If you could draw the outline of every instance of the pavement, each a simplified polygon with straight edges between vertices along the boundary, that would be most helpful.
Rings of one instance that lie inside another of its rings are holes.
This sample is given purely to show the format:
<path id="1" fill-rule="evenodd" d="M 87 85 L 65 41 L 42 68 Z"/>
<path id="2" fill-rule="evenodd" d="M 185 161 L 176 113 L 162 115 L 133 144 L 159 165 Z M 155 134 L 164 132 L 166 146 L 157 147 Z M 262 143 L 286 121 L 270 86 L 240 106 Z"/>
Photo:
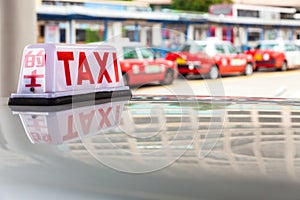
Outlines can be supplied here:
<path id="1" fill-rule="evenodd" d="M 256 72 L 251 76 L 247 76 L 235 75 L 223 77 L 216 80 L 202 79 L 199 77 L 190 77 L 187 79 L 182 78 L 176 79 L 172 85 L 165 86 L 161 86 L 157 84 L 148 84 L 141 87 L 133 88 L 132 91 L 135 95 L 143 94 L 156 95 L 198 95 L 221 96 L 235 96 L 258 97 L 271 97 L 294 98 L 300 98 L 300 69 L 299 69 L 282 72 L 276 71 L 262 71 Z"/>

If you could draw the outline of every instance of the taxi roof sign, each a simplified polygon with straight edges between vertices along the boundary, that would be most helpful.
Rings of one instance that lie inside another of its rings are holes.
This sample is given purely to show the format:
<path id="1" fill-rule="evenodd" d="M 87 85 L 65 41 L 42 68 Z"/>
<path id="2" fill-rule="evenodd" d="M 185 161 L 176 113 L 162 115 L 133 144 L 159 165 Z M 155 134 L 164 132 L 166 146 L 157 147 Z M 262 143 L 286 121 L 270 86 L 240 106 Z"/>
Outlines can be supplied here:
<path id="1" fill-rule="evenodd" d="M 108 98 L 122 96 L 131 96 L 131 92 L 128 86 L 124 86 L 121 69 L 117 57 L 117 53 L 114 47 L 106 45 L 75 45 L 53 44 L 36 44 L 25 47 L 23 55 L 17 92 L 12 94 L 9 100 L 9 105 L 56 105 L 70 103 L 74 101 L 81 101 L 90 100 L 91 95 L 95 95 L 95 99 Z"/>

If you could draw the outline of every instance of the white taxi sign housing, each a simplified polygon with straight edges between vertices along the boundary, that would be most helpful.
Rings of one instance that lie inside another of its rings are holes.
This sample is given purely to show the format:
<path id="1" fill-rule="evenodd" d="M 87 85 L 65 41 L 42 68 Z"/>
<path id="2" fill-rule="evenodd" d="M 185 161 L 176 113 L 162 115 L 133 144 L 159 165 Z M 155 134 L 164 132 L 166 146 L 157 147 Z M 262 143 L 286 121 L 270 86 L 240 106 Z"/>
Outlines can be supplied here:
<path id="1" fill-rule="evenodd" d="M 79 99 L 85 100 L 84 95 L 96 93 L 95 99 L 104 98 L 109 98 L 112 96 L 126 96 L 131 95 L 130 89 L 124 85 L 120 65 L 117 59 L 117 53 L 115 48 L 107 45 L 74 45 L 52 44 L 37 44 L 28 46 L 24 49 L 19 80 L 17 93 L 12 94 L 8 104 L 13 105 L 54 105 L 67 103 L 71 103 L 74 96 L 83 96 Z"/>

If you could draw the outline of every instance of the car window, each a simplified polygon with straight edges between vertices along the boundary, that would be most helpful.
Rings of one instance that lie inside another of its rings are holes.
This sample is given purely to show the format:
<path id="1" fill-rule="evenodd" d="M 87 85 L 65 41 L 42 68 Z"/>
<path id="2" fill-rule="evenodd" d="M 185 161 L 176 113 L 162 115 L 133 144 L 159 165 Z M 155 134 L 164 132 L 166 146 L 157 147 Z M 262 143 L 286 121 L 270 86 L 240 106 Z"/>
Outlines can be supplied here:
<path id="1" fill-rule="evenodd" d="M 191 45 L 184 45 L 184 46 L 181 51 L 185 52 L 189 52 L 190 50 Z"/>
<path id="2" fill-rule="evenodd" d="M 230 54 L 236 54 L 237 52 L 236 48 L 230 45 L 227 45 L 228 50 Z"/>
<path id="3" fill-rule="evenodd" d="M 219 54 L 225 54 L 225 49 L 223 45 L 217 44 L 215 45 L 216 53 Z"/>
<path id="4" fill-rule="evenodd" d="M 192 45 L 190 48 L 190 53 L 204 52 L 206 47 L 206 45 L 202 44 L 204 45 Z"/>
<path id="5" fill-rule="evenodd" d="M 143 58 L 146 59 L 153 59 L 154 58 L 154 54 L 153 53 L 150 49 L 146 48 L 140 48 L 141 53 Z"/>
<path id="6" fill-rule="evenodd" d="M 123 55 L 124 59 L 138 59 L 138 57 L 135 47 L 123 47 L 123 53 L 124 53 Z"/>
<path id="7" fill-rule="evenodd" d="M 288 51 L 297 51 L 297 49 L 296 45 L 290 44 L 285 44 L 285 50 Z"/>
<path id="8" fill-rule="evenodd" d="M 256 49 L 267 50 L 279 50 L 280 48 L 279 44 L 273 43 L 261 43 L 263 44 L 259 44 L 256 48 Z"/>

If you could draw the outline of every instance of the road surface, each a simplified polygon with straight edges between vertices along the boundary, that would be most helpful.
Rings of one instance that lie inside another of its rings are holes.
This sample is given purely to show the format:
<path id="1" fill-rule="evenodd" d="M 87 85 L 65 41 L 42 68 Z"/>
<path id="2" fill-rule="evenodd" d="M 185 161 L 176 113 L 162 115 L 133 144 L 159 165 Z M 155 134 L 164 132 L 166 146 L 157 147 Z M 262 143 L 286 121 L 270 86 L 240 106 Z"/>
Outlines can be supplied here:
<path id="1" fill-rule="evenodd" d="M 244 76 L 236 75 L 223 77 L 216 80 L 202 79 L 199 77 L 191 77 L 187 79 L 183 78 L 176 79 L 172 85 L 166 86 L 161 86 L 157 84 L 150 84 L 138 87 L 132 88 L 132 92 L 136 95 L 140 94 L 161 95 L 198 95 L 221 96 L 231 96 L 272 97 L 295 98 L 300 98 L 300 69 L 295 70 L 291 70 L 283 72 L 273 71 L 259 71 L 248 77 Z"/>

